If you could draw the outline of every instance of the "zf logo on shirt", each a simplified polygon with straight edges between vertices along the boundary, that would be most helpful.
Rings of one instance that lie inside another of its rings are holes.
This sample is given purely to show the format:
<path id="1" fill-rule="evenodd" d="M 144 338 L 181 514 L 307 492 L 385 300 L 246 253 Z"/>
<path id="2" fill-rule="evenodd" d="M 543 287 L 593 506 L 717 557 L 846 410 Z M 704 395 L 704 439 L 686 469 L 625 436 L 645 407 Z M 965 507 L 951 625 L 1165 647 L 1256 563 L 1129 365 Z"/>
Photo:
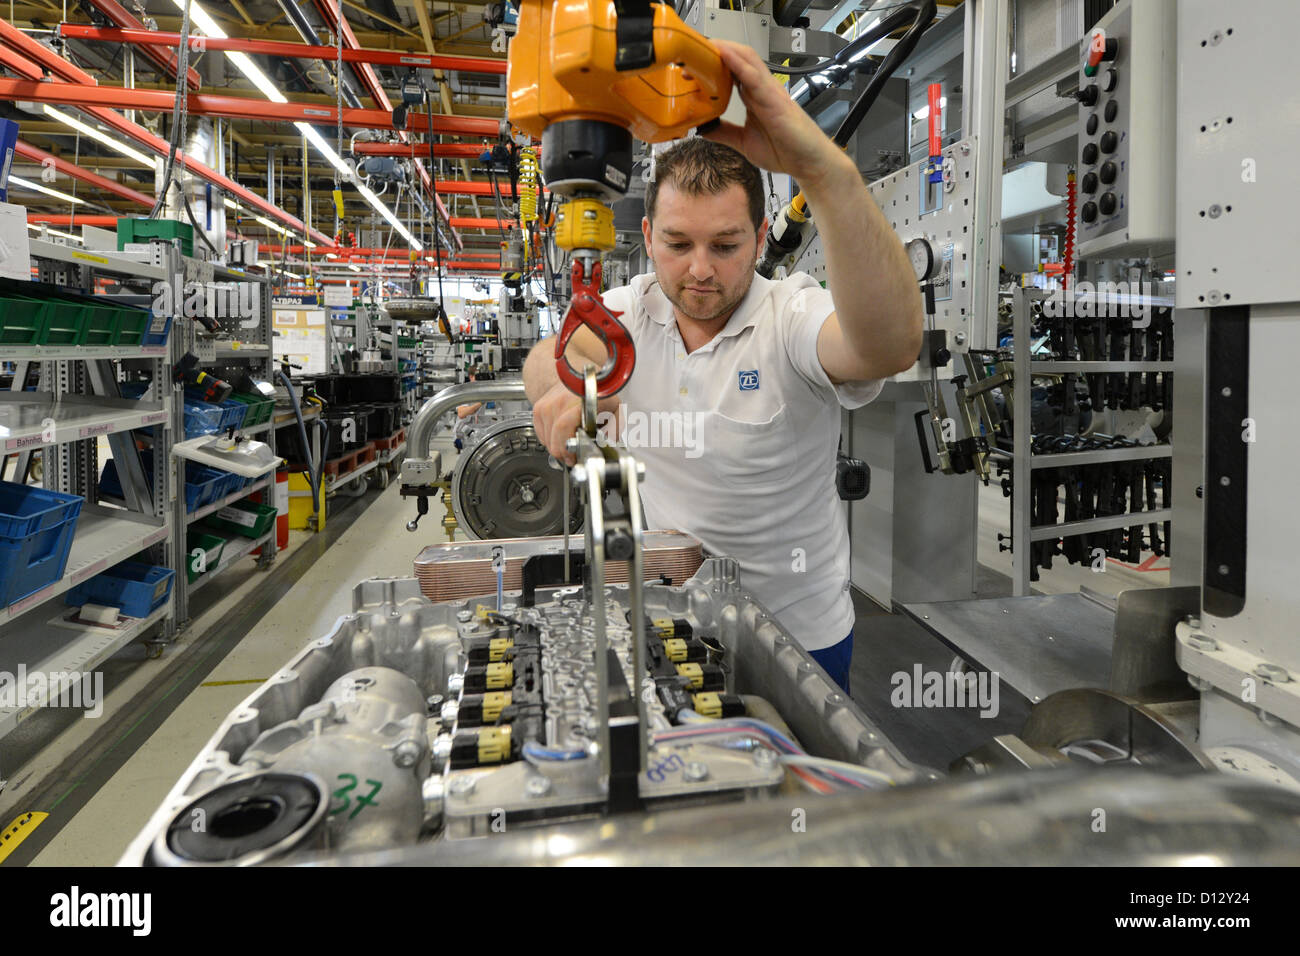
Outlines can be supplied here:
<path id="1" fill-rule="evenodd" d="M 739 390 L 759 390 L 759 373 L 757 369 L 753 370 L 742 370 L 738 372 L 739 380 Z"/>

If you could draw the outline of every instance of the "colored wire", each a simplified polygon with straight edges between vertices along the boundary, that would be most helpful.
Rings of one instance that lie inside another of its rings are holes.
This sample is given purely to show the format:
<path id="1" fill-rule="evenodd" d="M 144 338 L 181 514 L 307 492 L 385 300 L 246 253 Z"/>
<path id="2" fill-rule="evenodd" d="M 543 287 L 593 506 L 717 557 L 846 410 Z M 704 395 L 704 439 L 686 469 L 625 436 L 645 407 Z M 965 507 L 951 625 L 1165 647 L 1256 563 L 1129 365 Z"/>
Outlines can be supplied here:
<path id="1" fill-rule="evenodd" d="M 887 775 L 873 769 L 827 758 L 808 756 L 787 755 L 781 758 L 782 763 L 793 766 L 803 766 L 833 770 L 837 770 L 850 776 L 861 777 L 877 785 L 895 786 L 894 781 Z"/>
<path id="2" fill-rule="evenodd" d="M 544 747 L 532 740 L 524 744 L 522 750 L 523 756 L 531 761 L 568 761 L 588 758 L 588 753 L 584 750 L 561 750 Z"/>
<path id="3" fill-rule="evenodd" d="M 790 768 L 803 778 L 802 766 L 806 765 L 820 776 L 828 777 L 850 787 L 861 789 L 864 785 L 860 779 L 865 777 L 877 782 L 886 778 L 873 776 L 878 772 L 855 765 L 810 756 L 781 732 L 769 724 L 751 718 L 709 719 L 689 710 L 683 710 L 679 714 L 690 726 L 654 735 L 655 742 L 747 733 L 769 742 L 786 757 L 799 758 L 793 761 L 797 766 Z M 846 778 L 843 773 L 857 774 L 857 778 Z"/>

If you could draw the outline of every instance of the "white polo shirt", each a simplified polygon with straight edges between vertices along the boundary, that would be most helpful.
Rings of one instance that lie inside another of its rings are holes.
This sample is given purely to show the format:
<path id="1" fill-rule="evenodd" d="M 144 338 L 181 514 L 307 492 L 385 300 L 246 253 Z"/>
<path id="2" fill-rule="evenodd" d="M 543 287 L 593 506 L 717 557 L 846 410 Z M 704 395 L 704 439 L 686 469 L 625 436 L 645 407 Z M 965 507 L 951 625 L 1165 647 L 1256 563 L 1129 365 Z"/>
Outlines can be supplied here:
<path id="1" fill-rule="evenodd" d="M 722 331 L 700 348 L 687 355 L 671 305 L 653 274 L 636 276 L 629 285 L 607 291 L 602 298 L 629 330 L 637 352 L 632 379 L 618 395 L 629 415 L 622 435 L 630 450 L 646 463 L 642 499 L 649 529 L 679 529 L 699 538 L 708 552 L 737 558 L 743 583 L 809 651 L 827 648 L 846 638 L 855 620 L 849 589 L 850 558 L 847 523 L 835 486 L 835 463 L 841 424 L 840 408 L 862 407 L 879 395 L 884 380 L 832 385 L 817 357 L 817 333 L 834 308 L 830 294 L 805 273 L 778 282 L 755 276 L 749 291 Z"/>

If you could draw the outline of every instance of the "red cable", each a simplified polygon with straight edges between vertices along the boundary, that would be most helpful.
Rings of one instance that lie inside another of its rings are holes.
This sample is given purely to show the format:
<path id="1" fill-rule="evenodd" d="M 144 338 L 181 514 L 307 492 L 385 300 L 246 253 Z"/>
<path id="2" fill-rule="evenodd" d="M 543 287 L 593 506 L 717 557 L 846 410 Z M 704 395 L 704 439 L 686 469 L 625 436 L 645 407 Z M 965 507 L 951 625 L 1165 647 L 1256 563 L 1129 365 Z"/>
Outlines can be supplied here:
<path id="1" fill-rule="evenodd" d="M 1063 260 L 1062 289 L 1068 289 L 1074 266 L 1074 246 L 1076 223 L 1076 191 L 1075 172 L 1069 172 L 1067 180 L 1067 222 Z"/>

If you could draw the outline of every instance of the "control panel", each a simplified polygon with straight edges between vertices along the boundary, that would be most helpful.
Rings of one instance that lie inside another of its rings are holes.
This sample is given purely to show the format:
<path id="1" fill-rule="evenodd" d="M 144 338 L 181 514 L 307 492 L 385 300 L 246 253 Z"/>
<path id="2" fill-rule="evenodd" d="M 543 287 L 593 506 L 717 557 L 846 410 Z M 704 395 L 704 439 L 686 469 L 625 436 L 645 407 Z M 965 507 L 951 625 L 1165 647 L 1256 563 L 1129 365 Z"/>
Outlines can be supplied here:
<path id="1" fill-rule="evenodd" d="M 1081 41 L 1079 78 L 1078 253 L 1079 258 L 1154 255 L 1171 252 L 1175 229 L 1175 0 L 1124 0 L 1106 13 Z"/>

